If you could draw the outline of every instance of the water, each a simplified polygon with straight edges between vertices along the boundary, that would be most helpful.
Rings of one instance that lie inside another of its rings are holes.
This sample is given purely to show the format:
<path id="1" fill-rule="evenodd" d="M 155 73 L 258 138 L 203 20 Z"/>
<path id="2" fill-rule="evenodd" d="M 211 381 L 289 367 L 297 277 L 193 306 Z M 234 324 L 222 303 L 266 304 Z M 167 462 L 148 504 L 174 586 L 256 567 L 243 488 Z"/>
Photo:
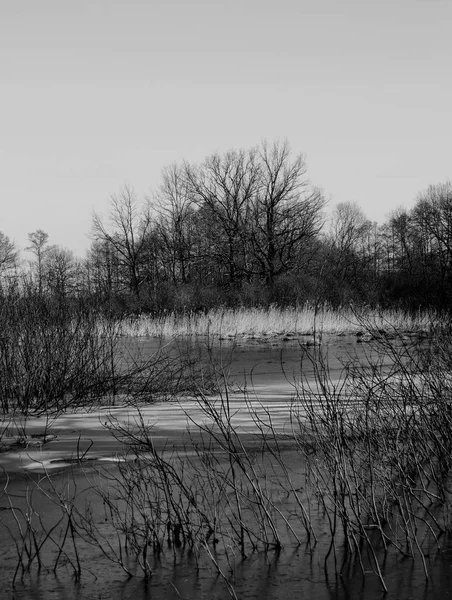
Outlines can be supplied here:
<path id="1" fill-rule="evenodd" d="M 231 396 L 229 408 L 250 458 L 244 465 L 255 472 L 272 505 L 244 503 L 244 522 L 252 524 L 257 510 L 269 505 L 282 545 L 282 549 L 266 548 L 259 542 L 255 551 L 248 546 L 244 557 L 233 533 L 225 527 L 218 543 L 207 547 L 168 544 L 168 535 L 160 531 L 161 552 L 148 555 L 149 578 L 145 578 L 133 559 L 123 553 L 123 541 L 117 537 L 114 522 L 128 511 L 127 496 L 118 502 L 118 514 L 114 518 L 97 490 L 111 489 L 119 479 L 118 467 L 112 462 L 101 462 L 121 450 L 121 442 L 113 439 L 103 425 L 113 415 L 119 424 L 130 422 L 130 410 L 124 407 L 99 414 L 88 413 L 66 414 L 50 427 L 60 437 L 39 450 L 25 449 L 17 460 L 1 455 L 5 472 L 1 479 L 4 492 L 0 497 L 0 574 L 1 598 L 134 599 L 195 599 L 222 600 L 227 598 L 281 600 L 288 596 L 322 599 L 379 599 L 432 600 L 452 597 L 452 551 L 448 539 L 442 536 L 423 563 L 418 552 L 415 558 L 404 558 L 390 546 L 384 553 L 375 540 L 381 574 L 387 588 L 385 594 L 372 557 L 365 548 L 359 553 L 347 554 L 347 539 L 338 534 L 331 550 L 331 521 L 325 516 L 324 503 L 307 484 L 303 459 L 290 439 L 284 441 L 278 454 L 273 455 L 253 438 L 252 429 L 259 425 L 244 408 L 244 397 L 238 392 Z M 201 442 L 199 432 L 192 422 L 204 423 L 207 415 L 199 405 L 187 402 L 182 409 L 177 404 L 146 408 L 145 416 L 153 425 L 153 439 L 167 465 L 175 467 L 175 478 L 186 468 L 190 487 L 203 507 L 213 507 L 217 497 L 222 516 L 232 515 L 235 507 L 230 478 L 230 459 L 214 447 L 209 455 L 192 449 Z M 289 407 L 294 395 L 294 378 L 302 376 L 313 382 L 315 363 L 302 359 L 298 342 L 275 346 L 249 342 L 235 349 L 230 374 L 237 390 L 249 389 L 248 401 L 264 417 L 270 413 L 274 429 L 280 433 L 287 430 Z M 357 346 L 353 338 L 338 338 L 330 342 L 329 381 L 340 382 L 344 361 L 358 353 L 362 359 L 369 348 Z M 133 458 L 122 467 L 130 483 L 142 467 Z M 317 539 L 315 543 L 303 523 L 300 505 L 306 509 Z M 256 497 L 249 480 L 242 474 L 240 494 Z M 15 573 L 20 560 L 26 568 L 38 545 L 41 568 L 34 557 L 29 571 Z M 228 478 L 226 493 L 208 475 L 214 472 Z M 154 511 L 164 504 L 154 491 L 147 490 L 149 503 L 155 502 Z M 100 543 L 94 543 L 83 517 L 88 513 L 95 528 L 94 536 Z M 145 353 L 155 350 L 155 345 L 147 341 L 140 344 Z M 74 454 L 94 460 L 74 465 Z M 298 543 L 280 514 L 289 515 L 289 524 L 299 539 Z M 287 472 L 296 494 L 287 494 Z M 29 426 L 37 431 L 42 424 L 30 421 Z M 142 488 L 134 487 L 130 493 L 136 498 Z M 272 533 L 268 531 L 258 534 L 272 540 Z M 222 346 L 221 352 L 224 357 L 231 348 Z M 200 468 L 214 458 L 209 470 Z M 154 477 L 154 471 L 148 471 L 145 480 Z M 217 358 L 221 348 L 215 347 L 212 351 Z M 122 552 L 124 568 L 117 561 Z M 71 524 L 78 531 L 72 538 Z M 124 569 L 135 575 L 129 578 Z M 139 516 L 135 516 L 138 530 Z"/>

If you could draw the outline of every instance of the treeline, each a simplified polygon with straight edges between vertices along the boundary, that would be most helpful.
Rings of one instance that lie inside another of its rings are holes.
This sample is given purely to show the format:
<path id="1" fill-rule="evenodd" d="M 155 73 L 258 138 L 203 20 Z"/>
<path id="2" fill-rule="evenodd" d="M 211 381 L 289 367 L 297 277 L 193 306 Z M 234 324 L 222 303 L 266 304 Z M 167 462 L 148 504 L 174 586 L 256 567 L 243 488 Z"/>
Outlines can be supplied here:
<path id="1" fill-rule="evenodd" d="M 293 156 L 287 143 L 274 142 L 250 149 L 210 155 L 202 164 L 174 164 L 163 171 L 161 183 L 154 195 L 140 200 L 129 185 L 110 198 L 109 214 L 105 217 L 94 213 L 91 235 L 91 246 L 84 259 L 77 259 L 69 250 L 49 244 L 48 236 L 42 229 L 29 234 L 28 262 L 21 256 L 6 234 L 0 233 L 0 271 L 2 286 L 26 286 L 38 293 L 67 298 L 91 298 L 115 314 L 172 310 L 206 310 L 215 306 L 324 303 L 337 306 L 349 303 L 399 307 L 411 310 L 429 307 L 447 309 L 452 288 L 452 182 L 434 185 L 419 195 L 412 210 L 397 209 L 381 226 L 369 221 L 358 205 L 351 203 L 338 204 L 327 218 L 327 202 L 321 190 L 312 187 L 306 177 L 306 164 L 302 155 Z"/>

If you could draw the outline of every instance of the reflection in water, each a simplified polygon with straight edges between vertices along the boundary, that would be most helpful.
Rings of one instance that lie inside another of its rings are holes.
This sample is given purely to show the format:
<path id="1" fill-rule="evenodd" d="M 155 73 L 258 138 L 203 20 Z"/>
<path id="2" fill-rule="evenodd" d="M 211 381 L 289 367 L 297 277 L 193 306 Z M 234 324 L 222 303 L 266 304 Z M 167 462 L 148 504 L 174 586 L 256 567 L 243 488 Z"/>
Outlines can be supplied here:
<path id="1" fill-rule="evenodd" d="M 298 550 L 283 550 L 279 553 L 257 553 L 243 560 L 239 559 L 234 566 L 234 574 L 230 581 L 232 587 L 228 588 L 211 564 L 199 562 L 194 556 L 187 552 L 156 562 L 153 576 L 149 579 L 136 578 L 126 579 L 121 570 L 99 557 L 85 557 L 83 574 L 80 581 L 74 581 L 71 572 L 60 569 L 57 575 L 46 571 L 26 577 L 13 588 L 4 582 L 7 563 L 2 562 L 2 597 L 20 599 L 96 600 L 105 599 L 164 600 L 179 600 L 183 598 L 193 600 L 225 600 L 235 596 L 240 599 L 267 600 L 284 600 L 289 597 L 296 598 L 314 598 L 318 600 L 355 600 L 360 597 L 369 600 L 440 600 L 451 597 L 452 569 L 450 562 L 438 557 L 430 567 L 431 579 L 426 581 L 421 565 L 412 560 L 400 561 L 389 555 L 384 571 L 388 586 L 388 593 L 384 595 L 376 575 L 363 577 L 360 564 L 347 565 L 342 574 L 337 575 L 333 568 L 325 569 L 320 553 Z"/>
<path id="2" fill-rule="evenodd" d="M 0 584 L 6 598 L 45 598 L 97 600 L 103 598 L 145 600 L 191 599 L 221 600 L 229 598 L 273 600 L 283 600 L 287 597 L 346 600 L 359 598 L 429 600 L 447 598 L 452 584 L 452 555 L 446 539 L 440 538 L 443 549 L 438 553 L 434 547 L 427 560 L 428 581 L 421 556 L 403 559 L 391 545 L 385 553 L 382 544 L 377 558 L 389 593 L 384 594 L 374 566 L 374 558 L 364 546 L 360 552 L 350 553 L 348 540 L 337 536 L 332 546 L 332 523 L 318 494 L 320 489 L 308 488 L 304 480 L 302 458 L 288 440 L 282 449 L 283 463 L 275 465 L 275 459 L 266 451 L 252 448 L 250 466 L 268 474 L 259 481 L 266 485 L 274 502 L 273 510 L 289 515 L 287 526 L 279 527 L 283 549 L 247 550 L 245 558 L 237 546 L 224 542 L 209 546 L 210 556 L 198 546 L 191 550 L 166 543 L 158 556 L 150 554 L 149 562 L 152 575 L 148 580 L 138 576 L 128 578 L 121 566 L 105 557 L 105 553 L 112 555 L 109 548 L 124 552 L 123 543 L 112 526 L 104 498 L 94 491 L 100 476 L 115 478 L 122 472 L 114 465 L 100 471 L 94 466 L 83 469 L 77 467 L 50 478 L 35 476 L 32 481 L 18 477 L 7 482 L 7 494 L 0 497 L 2 532 L 0 539 Z M 302 370 L 303 377 L 312 377 L 316 364 L 301 359 L 298 345 L 292 344 L 284 349 L 259 346 L 237 350 L 230 374 L 238 386 L 252 385 L 258 398 L 290 399 L 295 392 L 291 379 Z M 288 526 L 296 527 L 300 520 L 300 506 L 277 484 L 285 469 L 290 472 L 294 488 L 299 491 L 316 534 L 316 543 L 301 527 L 300 544 L 296 544 Z M 353 353 L 354 347 L 350 340 L 334 345 L 329 356 L 329 380 L 340 380 L 343 358 Z M 26 564 L 39 545 L 42 568 L 34 559 L 29 573 L 11 583 L 19 560 Z M 77 515 L 77 511 L 85 516 L 87 509 L 98 534 L 103 536 L 100 547 L 95 545 Z M 185 457 L 186 464 L 195 469 L 204 458 L 194 452 L 185 454 L 182 448 L 176 458 Z M 67 542 L 61 555 L 59 547 L 65 535 L 72 536 L 71 523 L 75 524 L 78 534 L 73 545 Z M 131 468 L 121 471 L 131 477 L 140 472 L 140 462 L 130 462 Z M 228 473 L 227 460 L 223 458 L 215 465 L 220 473 Z M 27 552 L 12 542 L 22 537 Z M 123 555 L 125 566 L 133 571 L 135 566 Z M 57 559 L 60 563 L 56 575 L 51 571 Z M 81 576 L 77 579 L 77 561 L 80 561 Z M 234 505 L 226 503 L 224 514 Z M 376 537 L 372 547 L 379 548 Z M 251 507 L 246 522 L 252 517 Z"/>

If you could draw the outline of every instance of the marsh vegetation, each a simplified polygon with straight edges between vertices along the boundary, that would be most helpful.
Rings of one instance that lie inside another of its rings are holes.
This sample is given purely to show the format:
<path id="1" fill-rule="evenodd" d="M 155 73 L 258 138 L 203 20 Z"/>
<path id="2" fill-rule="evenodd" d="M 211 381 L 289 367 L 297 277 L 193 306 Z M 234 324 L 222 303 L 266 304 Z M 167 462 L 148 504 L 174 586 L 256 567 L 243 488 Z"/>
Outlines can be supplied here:
<path id="1" fill-rule="evenodd" d="M 419 311 L 412 313 L 395 309 L 386 309 L 354 308 L 350 306 L 334 308 L 327 304 L 312 305 L 308 303 L 298 307 L 281 307 L 274 305 L 268 307 L 240 308 L 217 308 L 204 312 L 191 312 L 187 313 L 167 312 L 154 317 L 149 315 L 131 316 L 122 319 L 120 323 L 121 334 L 128 337 L 162 337 L 166 339 L 181 336 L 202 336 L 220 339 L 233 339 L 241 337 L 269 339 L 288 336 L 295 337 L 305 335 L 321 337 L 322 335 L 371 334 L 371 331 L 384 331 L 388 334 L 400 335 L 416 332 L 427 333 L 437 317 L 433 311 Z"/>
<path id="2" fill-rule="evenodd" d="M 116 324 L 97 324 L 90 330 L 97 345 L 86 344 L 87 334 L 77 318 L 62 323 L 54 319 L 60 347 L 87 348 L 102 358 L 103 343 L 108 351 L 100 363 L 98 388 L 90 388 L 83 398 L 70 394 L 71 370 L 62 370 L 58 361 L 50 362 L 50 380 L 58 392 L 48 407 L 24 394 L 2 406 L 11 430 L 15 417 L 31 412 L 56 416 L 59 410 L 74 411 L 81 403 L 112 405 L 104 426 L 124 448 L 113 467 L 89 462 L 89 445 L 79 438 L 70 470 L 58 475 L 46 470 L 28 479 L 21 499 L 10 493 L 15 486 L 4 473 L 0 521 L 6 537 L 10 542 L 11 583 L 18 589 L 40 572 L 71 573 L 77 581 L 90 576 L 89 556 L 124 571 L 124 576 L 153 582 L 171 564 L 190 564 L 190 569 L 205 576 L 186 595 L 216 579 L 215 597 L 242 597 L 244 565 L 281 558 L 297 551 L 317 562 L 319 578 L 337 580 L 337 597 L 345 597 L 349 576 L 359 574 L 364 586 L 379 581 L 380 594 L 391 590 L 391 561 L 410 561 L 431 585 L 432 563 L 449 551 L 452 411 L 450 407 L 450 326 L 444 322 L 423 322 L 417 333 L 400 321 L 377 321 L 354 314 L 353 331 L 366 334 L 367 344 L 360 344 L 361 353 L 342 356 L 342 367 L 333 377 L 327 343 L 305 344 L 302 337 L 289 337 L 299 353 L 299 374 L 288 381 L 291 389 L 283 410 L 261 400 L 250 379 L 240 387 L 230 378 L 230 357 L 234 355 L 234 340 L 219 350 L 222 340 L 199 336 L 197 342 L 177 345 L 179 352 L 160 352 L 144 357 L 130 350 L 126 361 L 123 353 L 128 341 Z M 188 423 L 184 435 L 166 444 L 144 406 L 167 401 Z M 294 327 L 294 311 L 287 312 L 291 331 L 315 333 L 317 338 L 325 341 L 301 313 L 297 318 L 302 327 Z M 47 324 L 45 336 L 33 338 L 35 355 L 42 358 L 46 345 L 56 337 Z M 268 323 L 266 332 L 253 325 L 257 345 L 271 344 L 273 328 Z M 129 418 L 119 418 L 114 411 L 115 398 L 130 405 Z M 79 369 L 93 364 L 81 351 L 70 353 Z M 278 335 L 282 333 L 283 312 L 272 308 Z M 247 324 L 263 321 L 260 310 L 246 318 L 239 310 Z M 203 347 L 193 360 L 193 347 Z M 234 336 L 245 327 L 237 324 Z"/>

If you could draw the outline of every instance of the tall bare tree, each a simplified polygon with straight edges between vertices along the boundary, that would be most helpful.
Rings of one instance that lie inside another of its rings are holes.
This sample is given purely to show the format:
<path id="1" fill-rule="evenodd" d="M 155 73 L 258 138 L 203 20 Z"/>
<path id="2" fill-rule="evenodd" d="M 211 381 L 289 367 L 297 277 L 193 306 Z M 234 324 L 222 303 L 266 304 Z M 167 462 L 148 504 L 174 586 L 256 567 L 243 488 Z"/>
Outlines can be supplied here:
<path id="1" fill-rule="evenodd" d="M 330 226 L 330 240 L 332 247 L 331 259 L 334 264 L 336 275 L 339 279 L 348 280 L 356 279 L 362 271 L 363 266 L 368 262 L 367 250 L 369 234 L 372 228 L 372 224 L 366 217 L 361 209 L 356 203 L 348 202 L 338 203 L 334 209 L 332 214 Z"/>
<path id="2" fill-rule="evenodd" d="M 413 218 L 421 233 L 425 249 L 425 254 L 429 256 L 430 268 L 436 270 L 441 280 L 452 284 L 452 180 L 444 183 L 433 185 L 419 195 L 413 211 Z"/>
<path id="3" fill-rule="evenodd" d="M 86 286 L 90 293 L 104 297 L 110 297 L 116 292 L 120 291 L 121 285 L 121 278 L 119 262 L 116 257 L 116 253 L 108 241 L 102 240 L 93 240 L 84 262 L 84 274 Z"/>
<path id="4" fill-rule="evenodd" d="M 61 247 L 57 245 L 49 246 L 46 256 L 44 268 L 44 274 L 46 283 L 49 290 L 61 298 L 76 293 L 81 276 L 81 266 L 70 249 Z"/>
<path id="5" fill-rule="evenodd" d="M 259 171 L 258 190 L 254 198 L 251 224 L 250 241 L 259 274 L 271 289 L 277 276 L 288 273 L 298 265 L 303 248 L 303 244 L 318 234 L 323 226 L 323 209 L 326 203 L 324 196 L 319 190 L 311 189 L 305 177 L 306 171 L 306 164 L 302 154 L 291 159 L 291 150 L 288 141 L 269 143 L 263 142 L 258 151 Z"/>
<path id="6" fill-rule="evenodd" d="M 50 236 L 40 228 L 34 232 L 28 234 L 28 238 L 30 245 L 25 249 L 33 253 L 35 257 L 33 264 L 38 285 L 38 290 L 40 294 L 43 292 L 44 278 L 44 267 L 45 259 L 49 249 L 48 241 Z"/>
<path id="7" fill-rule="evenodd" d="M 212 235 L 210 245 L 205 250 L 211 258 L 215 258 L 220 269 L 226 273 L 229 284 L 235 284 L 240 277 L 249 270 L 248 243 L 252 201 L 257 191 L 259 176 L 259 166 L 256 160 L 256 149 L 248 151 L 230 151 L 223 155 L 215 154 L 209 157 L 198 167 L 185 165 L 185 171 L 192 197 L 204 219 L 208 221 Z"/>
<path id="8" fill-rule="evenodd" d="M 151 229 L 151 214 L 148 201 L 144 201 L 140 206 L 134 190 L 130 185 L 125 185 L 119 194 L 110 196 L 110 209 L 107 224 L 98 213 L 93 213 L 92 236 L 94 240 L 108 244 L 117 257 L 122 267 L 127 285 L 136 297 L 140 298 L 140 288 L 145 279 L 145 267 L 142 258 Z"/>
<path id="9" fill-rule="evenodd" d="M 193 249 L 195 242 L 193 227 L 193 219 L 195 206 L 189 185 L 185 176 L 184 167 L 174 164 L 162 170 L 163 181 L 156 194 L 155 201 L 155 206 L 160 216 L 157 227 L 158 232 L 164 248 L 165 263 L 170 272 L 173 283 L 187 283 L 190 275 L 190 268 L 193 257 Z"/>
<path id="10" fill-rule="evenodd" d="M 7 235 L 0 231 L 0 275 L 4 274 L 13 269 L 17 266 L 18 259 L 19 253 L 14 243 L 10 239 Z"/>

